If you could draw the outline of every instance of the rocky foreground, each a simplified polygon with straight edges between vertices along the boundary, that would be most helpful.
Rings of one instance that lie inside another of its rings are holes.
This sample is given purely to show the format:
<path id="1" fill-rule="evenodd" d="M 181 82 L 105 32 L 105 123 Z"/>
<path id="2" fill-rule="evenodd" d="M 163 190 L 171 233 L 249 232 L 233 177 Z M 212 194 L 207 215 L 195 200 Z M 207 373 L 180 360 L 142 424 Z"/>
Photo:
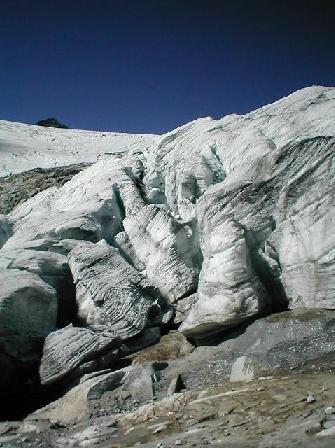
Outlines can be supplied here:
<path id="1" fill-rule="evenodd" d="M 217 121 L 210 118 L 197 120 L 160 137 L 150 137 L 148 145 L 112 152 L 88 167 L 61 169 L 62 177 L 58 182 L 54 170 L 38 170 L 4 178 L 1 201 L 10 207 L 0 218 L 0 345 L 2 416 L 0 443 L 4 446 L 129 446 L 166 447 L 170 446 L 331 447 L 335 440 L 334 362 L 335 330 L 335 265 L 334 206 L 335 88 L 310 87 L 244 116 L 231 115 Z M 13 189 L 19 204 L 10 212 Z M 24 192 L 24 184 L 33 185 L 34 193 Z"/>
<path id="2" fill-rule="evenodd" d="M 110 369 L 85 375 L 60 398 L 28 416 L 24 421 L 11 421 L 0 424 L 0 444 L 10 447 L 85 447 L 90 446 L 105 447 L 142 446 L 147 448 L 184 446 L 189 447 L 333 447 L 335 434 L 335 355 L 334 351 L 335 312 L 322 310 L 302 311 L 284 312 L 260 319 L 243 329 L 240 335 L 231 333 L 225 336 L 224 341 L 217 345 L 194 347 L 179 332 L 171 332 L 161 338 L 160 342 L 129 357 L 127 366 L 117 370 Z"/>

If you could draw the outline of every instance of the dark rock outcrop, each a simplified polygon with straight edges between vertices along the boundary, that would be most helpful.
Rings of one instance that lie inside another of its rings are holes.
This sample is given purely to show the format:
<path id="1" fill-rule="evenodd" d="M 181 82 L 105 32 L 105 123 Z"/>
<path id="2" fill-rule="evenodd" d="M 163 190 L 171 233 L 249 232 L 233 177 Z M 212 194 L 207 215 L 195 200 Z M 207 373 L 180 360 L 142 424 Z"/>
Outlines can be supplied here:
<path id="1" fill-rule="evenodd" d="M 47 169 L 38 168 L 20 173 L 4 177 L 0 177 L 0 213 L 6 214 L 10 213 L 13 208 L 42 191 L 48 188 L 55 187 L 61 187 L 75 175 L 88 166 L 89 164 L 82 163 L 84 164 L 79 164 L 53 168 L 45 168 Z"/>
<path id="2" fill-rule="evenodd" d="M 46 119 L 40 120 L 34 124 L 38 126 L 49 127 L 60 128 L 65 129 L 69 129 L 68 126 L 65 125 L 61 123 L 55 118 L 48 118 Z"/>

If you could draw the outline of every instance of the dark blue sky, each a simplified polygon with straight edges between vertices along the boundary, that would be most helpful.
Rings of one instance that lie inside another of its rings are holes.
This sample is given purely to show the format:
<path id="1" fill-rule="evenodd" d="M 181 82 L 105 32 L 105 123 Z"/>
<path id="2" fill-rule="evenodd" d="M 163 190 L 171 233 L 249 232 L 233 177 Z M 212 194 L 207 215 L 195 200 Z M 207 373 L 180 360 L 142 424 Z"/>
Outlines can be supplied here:
<path id="1" fill-rule="evenodd" d="M 195 118 L 208 115 L 218 118 L 230 113 L 243 113 L 264 105 L 305 86 L 314 84 L 335 85 L 335 33 L 333 1 L 309 0 L 130 0 L 0 0 L 0 119 L 33 123 L 40 119 L 54 116 L 71 127 L 80 128 L 136 132 L 164 132 Z"/>

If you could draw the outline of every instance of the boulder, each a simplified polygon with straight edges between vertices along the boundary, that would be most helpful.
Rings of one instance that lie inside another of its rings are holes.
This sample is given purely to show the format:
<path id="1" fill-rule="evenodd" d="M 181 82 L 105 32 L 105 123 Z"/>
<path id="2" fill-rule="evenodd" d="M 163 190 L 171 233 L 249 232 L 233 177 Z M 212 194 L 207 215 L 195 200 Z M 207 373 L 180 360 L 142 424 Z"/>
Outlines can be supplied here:
<path id="1" fill-rule="evenodd" d="M 133 401 L 135 400 L 136 402 L 141 403 L 152 400 L 154 398 L 154 394 L 153 379 L 154 371 L 151 364 L 147 364 L 144 366 L 133 366 L 128 369 L 122 383 L 122 390 L 127 391 L 130 395 Z"/>
<path id="2" fill-rule="evenodd" d="M 115 389 L 119 384 L 126 373 L 117 371 L 115 372 L 101 373 L 100 375 L 83 377 L 82 381 L 68 392 L 64 396 L 40 409 L 27 418 L 35 420 L 37 419 L 41 420 L 46 419 L 52 422 L 59 422 L 63 424 L 73 423 L 80 418 L 88 414 L 90 410 L 90 404 L 91 400 L 96 400 L 106 392 Z"/>
<path id="3" fill-rule="evenodd" d="M 240 377 L 244 375 L 250 379 L 265 375 L 282 374 L 310 366 L 320 364 L 335 354 L 335 311 L 316 309 L 309 310 L 298 309 L 276 314 L 258 320 L 248 327 L 243 335 L 228 343 L 226 348 L 240 356 L 233 364 L 231 374 L 231 380 L 238 381 Z M 225 348 L 224 342 L 221 348 Z"/>
<path id="4" fill-rule="evenodd" d="M 108 412 L 119 412 L 122 410 L 132 410 L 142 404 L 151 401 L 153 397 L 152 368 L 149 364 L 146 368 L 129 366 L 119 370 L 113 371 L 104 371 L 97 373 L 84 375 L 81 379 L 79 384 L 74 387 L 62 397 L 34 413 L 29 416 L 29 419 L 46 419 L 64 424 L 73 423 L 80 418 L 83 418 L 89 414 L 99 416 L 102 409 L 108 409 Z"/>
<path id="5" fill-rule="evenodd" d="M 179 375 L 186 388 L 192 390 L 218 385 L 228 381 L 247 381 L 265 376 L 298 374 L 302 372 L 326 369 L 335 363 L 335 311 L 319 309 L 301 309 L 274 314 L 264 318 L 257 319 L 253 323 L 232 331 L 224 336 L 225 341 L 217 345 L 207 346 L 198 346 L 195 350 L 183 357 L 169 360 L 159 373 L 158 381 L 155 385 L 155 389 L 158 396 L 164 396 L 171 382 Z"/>

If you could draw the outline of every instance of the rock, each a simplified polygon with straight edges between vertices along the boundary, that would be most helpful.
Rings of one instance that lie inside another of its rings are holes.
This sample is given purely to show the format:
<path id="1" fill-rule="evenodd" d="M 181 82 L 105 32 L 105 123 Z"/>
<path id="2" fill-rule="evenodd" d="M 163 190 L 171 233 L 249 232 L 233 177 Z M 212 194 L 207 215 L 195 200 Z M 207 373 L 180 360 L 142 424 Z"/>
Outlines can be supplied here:
<path id="1" fill-rule="evenodd" d="M 164 396 L 172 380 L 179 374 L 188 390 L 193 390 L 211 386 L 215 386 L 228 381 L 247 381 L 261 377 L 275 375 L 291 375 L 302 371 L 315 370 L 331 363 L 334 358 L 334 352 L 335 312 L 330 310 L 314 310 L 295 310 L 274 314 L 264 318 L 258 319 L 252 323 L 238 330 L 233 330 L 224 336 L 225 340 L 215 346 L 197 346 L 193 352 L 181 358 L 170 359 L 165 367 L 160 373 L 158 382 L 154 384 L 157 396 Z"/>
<path id="2" fill-rule="evenodd" d="M 71 251 L 69 255 L 69 262 L 76 288 L 76 297 L 78 308 L 78 317 L 88 325 L 103 325 L 120 338 L 125 340 L 138 334 L 150 323 L 149 313 L 159 312 L 158 300 L 153 296 L 148 283 L 145 278 L 128 263 L 120 254 L 118 250 L 109 245 L 103 240 L 96 244 L 83 242 Z"/>
<path id="3" fill-rule="evenodd" d="M 90 402 L 95 400 L 102 396 L 107 390 L 112 390 L 118 386 L 124 375 L 124 372 L 109 372 L 83 381 L 78 385 L 74 387 L 62 397 L 54 402 L 51 403 L 29 416 L 29 420 L 45 419 L 63 424 L 73 423 L 78 419 L 85 416 L 89 412 Z"/>
<path id="4" fill-rule="evenodd" d="M 187 340 L 183 335 L 177 332 L 170 332 L 170 333 L 161 337 L 158 343 L 157 343 L 151 347 L 146 348 L 138 352 L 132 356 L 134 366 L 143 364 L 147 362 L 160 362 L 169 361 L 173 359 L 178 358 L 185 356 L 193 351 L 194 347 Z"/>
<path id="5" fill-rule="evenodd" d="M 331 427 L 327 429 L 325 429 L 316 434 L 316 437 L 322 437 L 335 436 L 335 423 L 334 426 Z"/>
<path id="6" fill-rule="evenodd" d="M 170 383 L 167 390 L 167 397 L 171 396 L 176 393 L 180 393 L 183 389 L 185 389 L 184 383 L 183 383 L 181 375 L 180 374 L 176 376 Z"/>
<path id="7" fill-rule="evenodd" d="M 222 349 L 217 347 L 197 347 L 194 351 L 183 357 L 170 360 L 166 362 L 162 362 L 157 365 L 157 369 L 155 387 L 155 393 L 158 398 L 166 397 L 170 386 L 174 383 L 175 379 L 180 375 L 184 386 L 188 390 L 196 390 L 220 384 L 229 381 L 231 367 L 234 357 L 230 352 L 222 352 Z"/>
<path id="8" fill-rule="evenodd" d="M 12 234 L 10 221 L 8 219 L 5 215 L 1 214 L 0 215 L 0 248 L 2 247 Z"/>
<path id="9" fill-rule="evenodd" d="M 330 415 L 335 414 L 335 407 L 331 406 L 329 406 L 325 408 L 325 411 L 324 411 L 326 415 Z"/>
<path id="10" fill-rule="evenodd" d="M 82 411 L 77 405 L 77 412 L 72 414 L 76 400 L 78 405 L 81 394 L 78 389 L 76 396 L 68 396 L 62 408 L 58 407 L 58 416 L 55 409 L 51 420 L 56 421 L 61 417 L 54 430 L 48 431 L 49 424 L 40 420 L 37 413 L 33 414 L 26 421 L 44 428 L 42 440 L 48 439 L 50 445 L 71 446 L 91 446 L 95 445 L 108 446 L 115 444 L 122 446 L 133 446 L 137 443 L 150 447 L 155 446 L 158 442 L 167 447 L 175 446 L 176 440 L 181 440 L 186 447 L 204 445 L 242 447 L 273 447 L 277 448 L 288 447 L 328 448 L 332 446 L 333 438 L 331 434 L 327 437 L 315 437 L 316 433 L 330 429 L 331 421 L 325 422 L 324 410 L 327 404 L 334 401 L 334 375 L 326 369 L 294 377 L 286 375 L 280 378 L 266 378 L 243 384 L 232 384 L 228 382 L 198 391 L 190 391 L 145 404 L 131 411 L 122 408 L 116 416 L 110 405 L 119 386 L 115 390 L 113 385 L 96 399 L 87 400 L 83 394 Z M 318 393 L 317 403 L 311 407 L 303 398 L 307 390 L 320 391 L 323 387 L 327 389 L 328 393 Z M 68 420 L 67 424 L 62 421 L 66 416 Z M 93 378 L 83 379 L 85 383 Z M 14 430 L 10 433 L 12 438 Z"/>
<path id="11" fill-rule="evenodd" d="M 11 431 L 11 430 L 15 430 L 15 431 L 19 428 L 20 424 L 20 422 L 16 422 L 12 421 L 10 422 L 6 421 L 0 423 L 0 435 L 3 435 Z"/>
<path id="12" fill-rule="evenodd" d="M 68 126 L 65 125 L 60 123 L 56 118 L 46 118 L 48 119 L 39 120 L 39 121 L 35 123 L 35 125 L 40 126 L 47 127 L 51 127 L 64 129 L 68 129 Z"/>
<path id="13" fill-rule="evenodd" d="M 241 356 L 235 360 L 231 367 L 230 380 L 231 382 L 238 381 L 249 381 L 253 379 L 254 379 L 254 374 L 252 366 L 252 363 L 248 360 L 246 356 Z"/>
<path id="14" fill-rule="evenodd" d="M 159 327 L 151 327 L 145 329 L 140 333 L 134 337 L 127 339 L 127 341 L 123 341 L 121 349 L 124 356 L 130 355 L 133 353 L 139 352 L 144 349 L 156 343 L 160 338 L 161 332 Z"/>
<path id="15" fill-rule="evenodd" d="M 56 292 L 54 288 L 44 282 L 35 274 L 15 269 L 2 269 L 0 272 L 0 282 L 2 286 L 0 292 L 0 324 L 1 332 L 0 336 L 3 353 L 7 354 L 14 359 L 22 359 L 26 356 L 37 354 L 40 348 L 41 343 L 48 333 L 54 329 L 56 323 L 57 303 Z"/>
<path id="16" fill-rule="evenodd" d="M 255 376 L 270 374 L 276 371 L 289 371 L 290 367 L 297 367 L 309 362 L 310 366 L 313 360 L 320 362 L 334 351 L 335 311 L 315 310 L 297 310 L 274 314 L 265 318 L 257 320 L 246 328 L 245 333 L 236 338 L 221 344 L 222 348 L 225 348 L 231 352 L 243 354 L 246 358 L 243 363 L 245 367 L 250 364 Z"/>
<path id="17" fill-rule="evenodd" d="M 130 393 L 132 400 L 138 400 L 140 403 L 152 400 L 154 396 L 153 384 L 152 377 L 154 372 L 151 365 L 147 364 L 146 366 L 138 366 L 129 368 L 123 380 L 122 389 Z"/>
<path id="18" fill-rule="evenodd" d="M 138 409 L 131 413 L 120 416 L 120 420 L 119 420 L 121 428 L 127 428 L 134 425 L 140 424 L 149 420 L 160 418 L 166 418 L 169 412 L 177 412 L 183 408 L 189 403 L 192 398 L 192 394 L 189 392 L 185 392 L 187 393 L 175 394 L 170 397 L 165 398 L 158 402 L 149 403 L 142 406 Z"/>
<path id="19" fill-rule="evenodd" d="M 112 390 L 113 390 L 122 385 L 126 376 L 129 372 L 129 368 L 124 368 L 126 369 L 117 370 L 113 372 L 103 373 L 100 375 L 98 374 L 90 379 L 90 375 L 85 375 L 79 383 L 83 386 L 86 391 L 86 397 L 88 401 L 98 400 L 102 398 L 103 394 Z"/>
<path id="20" fill-rule="evenodd" d="M 117 348 L 120 344 L 120 341 L 113 332 L 94 331 L 93 329 L 69 326 L 51 333 L 46 339 L 44 344 L 40 370 L 40 375 L 42 384 L 47 385 L 58 381 L 72 373 L 76 376 L 83 373 L 106 368 L 112 366 L 119 358 L 119 352 Z"/>
<path id="21" fill-rule="evenodd" d="M 129 366 L 122 369 L 111 372 L 104 372 L 88 375 L 84 375 L 78 385 L 74 387 L 61 398 L 30 415 L 28 420 L 45 419 L 63 424 L 67 424 L 72 423 L 90 412 L 95 413 L 99 413 L 103 402 L 105 407 L 114 409 L 118 406 L 126 409 L 132 407 L 134 400 L 140 405 L 153 399 L 152 372 L 152 368 L 148 365 L 146 368 Z"/>
<path id="22" fill-rule="evenodd" d="M 36 168 L 22 173 L 10 175 L 5 177 L 0 177 L 0 213 L 8 214 L 18 205 L 42 191 L 53 186 L 59 187 L 63 185 L 79 172 L 90 164 L 81 163 L 62 167 L 48 168 L 44 169 L 40 168 Z"/>

